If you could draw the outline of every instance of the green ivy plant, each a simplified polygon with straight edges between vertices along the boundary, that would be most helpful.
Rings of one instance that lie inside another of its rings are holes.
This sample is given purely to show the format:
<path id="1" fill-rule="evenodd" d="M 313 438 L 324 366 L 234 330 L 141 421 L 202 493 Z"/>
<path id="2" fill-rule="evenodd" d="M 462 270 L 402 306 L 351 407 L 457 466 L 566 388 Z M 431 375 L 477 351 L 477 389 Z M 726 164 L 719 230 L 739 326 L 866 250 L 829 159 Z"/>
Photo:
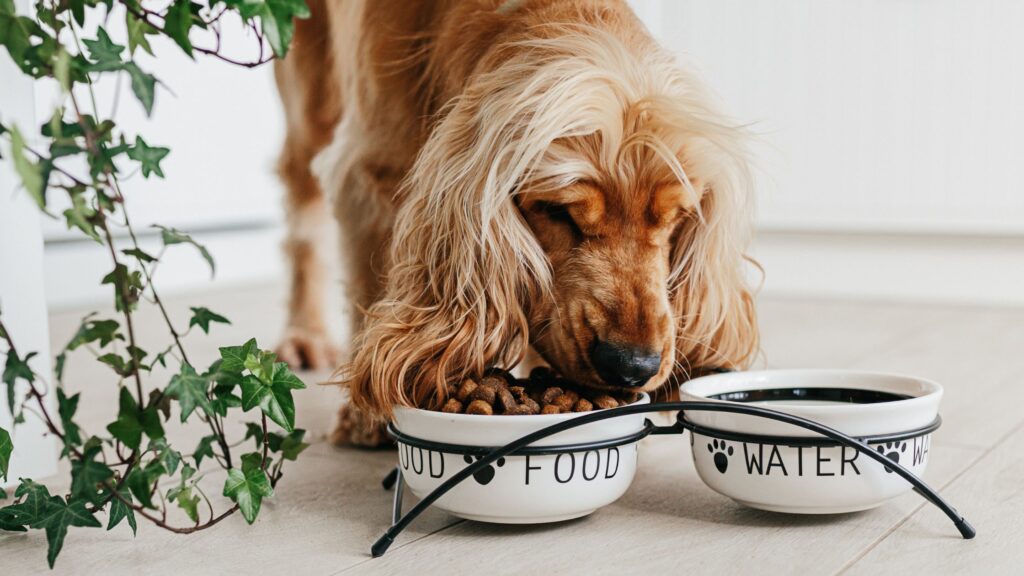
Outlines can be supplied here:
<path id="1" fill-rule="evenodd" d="M 292 391 L 306 387 L 287 367 L 252 339 L 239 346 L 220 348 L 220 358 L 205 369 L 190 362 L 185 338 L 230 320 L 204 307 L 192 307 L 188 327 L 180 330 L 171 320 L 153 281 L 164 250 L 175 245 L 191 245 L 214 271 L 214 261 L 208 250 L 185 232 L 158 226 L 163 247 L 156 255 L 142 249 L 125 208 L 125 185 L 136 173 L 144 179 L 165 177 L 161 162 L 171 151 L 128 134 L 110 117 L 101 116 L 92 87 L 100 76 L 124 75 L 146 114 L 152 114 L 160 82 L 134 59 L 141 51 L 153 55 L 152 38 L 166 36 L 188 56 L 205 55 L 239 66 L 256 67 L 285 54 L 294 30 L 294 19 L 310 16 L 303 0 L 174 0 L 150 3 L 137 0 L 36 0 L 32 16 L 16 13 L 13 0 L 0 0 L 0 44 L 23 73 L 41 82 L 57 82 L 63 101 L 31 140 L 25 137 L 27 127 L 0 123 L 0 140 L 7 141 L 15 173 L 41 211 L 105 247 L 110 267 L 97 273 L 112 292 L 115 317 L 86 316 L 68 344 L 55 358 L 53 378 L 35 372 L 29 364 L 36 352 L 22 351 L 0 315 L 0 341 L 7 343 L 2 380 L 15 425 L 37 416 L 61 445 L 61 457 L 71 462 L 69 491 L 54 495 L 41 483 L 23 477 L 11 496 L 0 490 L 0 531 L 44 530 L 51 569 L 71 527 L 100 528 L 104 514 L 107 531 L 125 523 L 135 532 L 139 518 L 173 532 L 187 534 L 208 528 L 239 510 L 249 524 L 257 518 L 263 499 L 272 497 L 285 461 L 294 460 L 306 447 L 303 430 L 296 428 Z M 66 357 L 77 350 L 87 350 L 110 369 L 112 380 L 119 388 L 116 419 L 101 430 L 86 430 L 76 417 L 82 393 L 68 394 L 64 389 Z M 238 61 L 221 54 L 221 21 L 233 11 L 252 32 L 260 53 L 253 61 Z M 137 345 L 134 316 L 142 305 L 157 307 L 169 333 L 165 347 L 153 353 Z M 173 417 L 209 429 L 196 446 L 183 449 L 169 444 L 164 427 Z M 216 466 L 228 473 L 221 492 L 233 504 L 217 513 L 202 480 Z M 247 424 L 244 438 L 231 439 L 225 431 L 225 420 L 237 411 L 258 415 Z M 13 450 L 11 431 L 0 428 L 0 479 L 6 479 Z M 167 519 L 169 509 L 177 506 L 192 523 L 176 527 Z M 154 382 L 157 365 L 174 373 L 167 382 Z M 113 41 L 108 31 L 120 26 L 127 45 Z M 53 195 L 65 195 L 64 210 L 55 215 Z M 56 412 L 45 399 L 52 391 L 56 397 Z M 193 43 L 193 37 L 206 37 L 208 44 Z M 252 441 L 251 450 L 238 448 Z"/>

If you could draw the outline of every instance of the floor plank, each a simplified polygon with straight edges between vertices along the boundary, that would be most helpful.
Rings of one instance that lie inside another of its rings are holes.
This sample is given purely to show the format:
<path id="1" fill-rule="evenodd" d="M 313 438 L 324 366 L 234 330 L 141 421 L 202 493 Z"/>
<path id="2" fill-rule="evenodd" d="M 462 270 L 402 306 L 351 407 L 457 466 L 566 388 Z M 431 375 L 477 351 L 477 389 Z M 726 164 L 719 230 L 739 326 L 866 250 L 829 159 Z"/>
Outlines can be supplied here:
<path id="1" fill-rule="evenodd" d="M 1024 419 L 1008 436 L 947 488 L 944 493 L 959 509 L 978 531 L 978 537 L 969 541 L 962 540 L 951 534 L 946 517 L 934 507 L 926 507 L 869 551 L 841 573 L 850 576 L 860 575 L 879 576 L 889 574 L 961 574 L 974 573 L 992 575 L 1021 574 L 1022 556 L 1021 545 L 1024 541 L 1024 527 L 1020 520 L 1024 514 L 1024 425 Z"/>

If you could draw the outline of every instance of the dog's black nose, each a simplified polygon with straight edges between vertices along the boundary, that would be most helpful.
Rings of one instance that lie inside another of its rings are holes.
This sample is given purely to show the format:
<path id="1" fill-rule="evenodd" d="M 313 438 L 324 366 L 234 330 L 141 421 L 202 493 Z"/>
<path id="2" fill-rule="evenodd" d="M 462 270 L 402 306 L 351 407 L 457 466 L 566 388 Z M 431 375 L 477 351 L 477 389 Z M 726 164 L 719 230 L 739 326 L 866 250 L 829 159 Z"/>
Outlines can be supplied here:
<path id="1" fill-rule="evenodd" d="M 644 348 L 640 348 L 608 342 L 598 341 L 593 347 L 591 353 L 591 361 L 599 376 L 608 384 L 617 386 L 636 387 L 642 386 L 659 371 L 661 362 L 661 354 Z"/>

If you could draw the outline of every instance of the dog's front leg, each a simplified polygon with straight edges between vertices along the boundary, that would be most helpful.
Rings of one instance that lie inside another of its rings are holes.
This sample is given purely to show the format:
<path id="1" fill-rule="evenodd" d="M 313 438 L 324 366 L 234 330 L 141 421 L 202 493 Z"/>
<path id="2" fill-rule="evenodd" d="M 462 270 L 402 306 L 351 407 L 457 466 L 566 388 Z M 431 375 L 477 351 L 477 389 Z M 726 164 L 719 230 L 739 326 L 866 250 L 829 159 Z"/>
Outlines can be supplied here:
<path id="1" fill-rule="evenodd" d="M 279 358 L 294 367 L 315 369 L 334 368 L 339 360 L 338 349 L 332 344 L 323 318 L 325 279 L 326 271 L 330 269 L 323 256 L 330 214 L 317 182 L 309 171 L 309 157 L 289 141 L 282 156 L 280 171 L 286 184 L 287 232 L 284 248 L 290 267 L 290 288 L 288 308 L 288 324 L 283 338 L 277 349 Z"/>

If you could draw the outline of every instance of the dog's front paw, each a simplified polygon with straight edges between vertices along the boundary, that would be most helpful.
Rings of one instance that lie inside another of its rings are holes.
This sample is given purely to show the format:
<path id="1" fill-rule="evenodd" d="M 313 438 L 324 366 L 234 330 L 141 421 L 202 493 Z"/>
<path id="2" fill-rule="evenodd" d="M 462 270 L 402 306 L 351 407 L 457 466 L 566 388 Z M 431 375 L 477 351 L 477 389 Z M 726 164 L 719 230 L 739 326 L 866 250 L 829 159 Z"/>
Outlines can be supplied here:
<path id="1" fill-rule="evenodd" d="M 340 353 L 324 330 L 314 330 L 297 327 L 291 327 L 287 329 L 284 337 L 276 349 L 278 359 L 286 363 L 294 369 L 307 369 L 316 370 L 336 367 L 340 359 Z"/>
<path id="2" fill-rule="evenodd" d="M 331 443 L 337 446 L 355 446 L 365 448 L 376 448 L 389 446 L 394 444 L 386 431 L 386 424 L 371 419 L 363 412 L 346 404 L 340 410 L 337 424 L 329 439 Z"/>

